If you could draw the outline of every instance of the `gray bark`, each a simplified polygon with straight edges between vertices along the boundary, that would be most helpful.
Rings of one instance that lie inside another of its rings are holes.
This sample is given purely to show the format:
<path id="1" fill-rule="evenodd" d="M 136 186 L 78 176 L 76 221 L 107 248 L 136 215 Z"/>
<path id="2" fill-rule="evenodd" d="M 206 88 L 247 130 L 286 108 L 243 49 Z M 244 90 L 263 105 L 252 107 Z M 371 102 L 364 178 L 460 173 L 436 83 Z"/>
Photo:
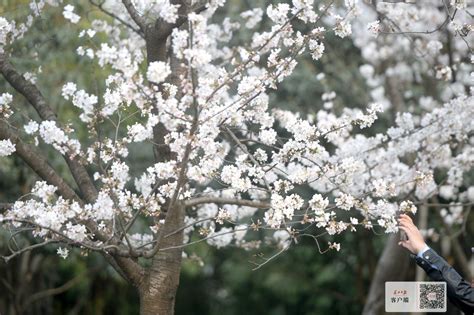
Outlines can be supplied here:
<path id="1" fill-rule="evenodd" d="M 398 234 L 391 234 L 388 239 L 383 252 L 378 262 L 376 270 L 372 281 L 367 299 L 362 314 L 367 315 L 374 315 L 383 314 L 385 310 L 385 281 L 402 281 L 406 279 L 409 270 L 410 262 L 408 254 L 403 248 L 398 245 L 399 238 Z"/>
<path id="2" fill-rule="evenodd" d="M 139 288 L 140 298 L 140 315 L 170 315 L 174 314 L 175 299 L 180 277 L 183 237 L 183 231 L 172 234 L 177 228 L 184 225 L 184 207 L 178 206 L 170 211 L 171 216 L 168 219 L 169 224 L 164 225 L 162 233 L 164 236 L 160 243 L 161 250 L 153 257 L 151 266 L 146 272 L 143 283 Z M 175 248 L 164 250 L 171 247 Z"/>

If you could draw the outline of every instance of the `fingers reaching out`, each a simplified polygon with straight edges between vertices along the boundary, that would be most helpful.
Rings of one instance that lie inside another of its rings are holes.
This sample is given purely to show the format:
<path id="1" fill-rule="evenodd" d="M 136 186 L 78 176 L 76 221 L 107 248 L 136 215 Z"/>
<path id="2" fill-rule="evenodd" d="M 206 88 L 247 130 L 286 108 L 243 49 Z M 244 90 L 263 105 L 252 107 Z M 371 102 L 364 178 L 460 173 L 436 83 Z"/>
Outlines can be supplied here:
<path id="1" fill-rule="evenodd" d="M 398 244 L 399 245 L 410 250 L 410 246 L 408 242 L 409 241 L 399 241 Z"/>
<path id="2" fill-rule="evenodd" d="M 399 221 L 406 221 L 408 223 L 413 224 L 413 222 L 410 216 L 409 216 L 405 214 L 401 214 L 399 217 Z"/>
<path id="3" fill-rule="evenodd" d="M 417 229 L 415 225 L 414 225 L 412 220 L 409 216 L 405 214 L 401 214 L 398 220 L 399 221 L 400 227 L 404 227 L 410 229 Z"/>
<path id="4" fill-rule="evenodd" d="M 401 246 L 407 249 L 413 253 L 413 254 L 417 254 L 425 245 L 423 237 L 421 233 L 415 225 L 412 220 L 409 216 L 405 214 L 401 214 L 398 219 L 399 225 L 399 229 L 405 232 L 407 236 L 408 240 L 403 240 L 398 243 Z"/>

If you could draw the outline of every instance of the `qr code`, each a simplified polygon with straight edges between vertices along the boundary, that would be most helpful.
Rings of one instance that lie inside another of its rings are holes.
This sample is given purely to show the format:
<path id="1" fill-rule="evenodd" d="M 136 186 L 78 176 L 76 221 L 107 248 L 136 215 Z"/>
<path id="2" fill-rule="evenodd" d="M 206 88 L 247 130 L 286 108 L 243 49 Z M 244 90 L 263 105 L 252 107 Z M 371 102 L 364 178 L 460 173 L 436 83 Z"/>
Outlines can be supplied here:
<path id="1" fill-rule="evenodd" d="M 442 310 L 446 309 L 446 283 L 420 283 L 419 288 L 419 306 L 420 310 Z"/>

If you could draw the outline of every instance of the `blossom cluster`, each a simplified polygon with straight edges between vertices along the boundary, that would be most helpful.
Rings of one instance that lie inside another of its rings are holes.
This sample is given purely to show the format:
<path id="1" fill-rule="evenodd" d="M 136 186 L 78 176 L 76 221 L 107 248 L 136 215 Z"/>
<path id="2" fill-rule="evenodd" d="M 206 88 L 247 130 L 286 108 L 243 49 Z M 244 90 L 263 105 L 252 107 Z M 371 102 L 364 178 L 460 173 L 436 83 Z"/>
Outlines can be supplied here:
<path id="1" fill-rule="evenodd" d="M 407 10 L 396 4 L 365 5 L 360 1 L 346 0 L 342 8 L 332 4 L 315 7 L 313 1 L 297 0 L 244 11 L 236 19 L 226 18 L 216 23 L 212 15 L 225 1 L 209 1 L 205 11 L 188 13 L 182 27 L 173 27 L 165 44 L 169 51 L 165 60 L 146 60 L 147 43 L 122 5 L 110 5 L 110 11 L 128 24 L 122 27 L 99 19 L 90 22 L 90 28 L 78 32 L 81 44 L 76 51 L 78 55 L 107 73 L 103 89 L 92 94 L 78 87 L 79 82 L 66 82 L 61 89 L 63 102 L 80 110 L 79 120 L 86 125 L 89 139 L 80 144 L 71 127 L 52 120 L 30 120 L 21 128 L 39 144 L 39 139 L 94 173 L 92 179 L 98 191 L 92 202 L 64 199 L 59 188 L 42 181 L 37 182 L 26 200 L 18 200 L 3 218 L 16 224 L 36 224 L 35 235 L 98 249 L 105 245 L 96 236 L 103 233 L 106 239 L 119 238 L 118 248 L 143 255 L 151 249 L 166 221 L 161 218 L 176 205 L 193 207 L 183 219 L 185 243 L 194 235 L 219 248 L 233 244 L 249 249 L 260 244 L 248 242 L 247 230 L 273 230 L 273 242 L 285 249 L 298 236 L 300 223 L 313 225 L 332 236 L 361 227 L 397 233 L 396 215 L 400 212 L 417 212 L 417 203 L 438 196 L 449 202 L 441 212 L 448 224 L 461 223 L 463 209 L 456 205 L 474 199 L 473 189 L 463 176 L 474 166 L 473 132 L 474 102 L 472 94 L 472 59 L 461 35 L 465 17 L 457 15 L 447 31 L 455 33 L 452 56 L 446 55 L 442 35 L 436 34 L 429 38 L 389 35 L 391 29 L 421 31 L 421 26 L 442 24 L 443 12 L 435 5 L 414 6 Z M 337 105 L 340 97 L 333 89 L 327 89 L 316 102 L 319 109 L 309 116 L 274 107 L 271 103 L 274 90 L 295 71 L 299 61 L 307 55 L 313 63 L 331 61 L 326 36 L 354 43 L 360 50 L 363 63 L 359 71 L 367 87 L 367 103 L 341 107 Z M 178 22 L 180 5 L 168 0 L 134 2 L 134 8 L 147 23 L 154 17 L 168 25 Z M 0 21 L 0 49 L 23 34 L 31 24 L 18 25 L 2 17 Z M 156 161 L 144 166 L 131 165 L 137 146 L 155 148 Z M 5 93 L 0 96 L 0 119 L 10 119 L 13 96 Z M 145 233 L 129 233 L 122 225 L 134 226 L 137 218 L 152 217 Z M 76 25 L 81 20 L 74 5 L 65 5 L 62 15 Z M 15 153 L 15 144 L 9 139 L 0 139 L 0 157 Z M 386 130 L 371 128 L 381 115 L 395 123 Z M 440 89 L 439 95 L 434 98 L 423 82 L 425 76 Z M 238 35 L 240 29 L 252 29 L 252 37 L 241 45 Z M 434 175 L 445 174 L 444 184 L 439 188 Z M 462 12 L 466 7 L 461 0 L 452 4 Z M 340 251 L 340 244 L 330 241 L 329 248 Z M 58 255 L 68 257 L 68 249 L 58 248 Z M 423 58 L 412 58 L 414 52 L 423 52 Z M 414 196 L 407 201 L 399 196 Z M 307 190 L 313 196 L 305 200 Z"/>

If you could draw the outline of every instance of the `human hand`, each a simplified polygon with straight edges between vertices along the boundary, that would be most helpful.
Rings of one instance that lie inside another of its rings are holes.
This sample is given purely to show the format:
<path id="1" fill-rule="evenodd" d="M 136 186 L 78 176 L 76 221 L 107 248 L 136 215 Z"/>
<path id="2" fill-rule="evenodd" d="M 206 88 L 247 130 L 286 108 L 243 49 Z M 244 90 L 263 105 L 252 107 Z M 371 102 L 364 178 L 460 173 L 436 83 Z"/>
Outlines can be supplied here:
<path id="1" fill-rule="evenodd" d="M 414 224 L 412 220 L 409 216 L 405 214 L 401 214 L 398 220 L 399 224 L 399 229 L 403 230 L 406 234 L 408 239 L 400 241 L 398 244 L 409 250 L 412 253 L 416 255 L 426 246 L 424 239 L 421 233 L 418 229 Z"/>

